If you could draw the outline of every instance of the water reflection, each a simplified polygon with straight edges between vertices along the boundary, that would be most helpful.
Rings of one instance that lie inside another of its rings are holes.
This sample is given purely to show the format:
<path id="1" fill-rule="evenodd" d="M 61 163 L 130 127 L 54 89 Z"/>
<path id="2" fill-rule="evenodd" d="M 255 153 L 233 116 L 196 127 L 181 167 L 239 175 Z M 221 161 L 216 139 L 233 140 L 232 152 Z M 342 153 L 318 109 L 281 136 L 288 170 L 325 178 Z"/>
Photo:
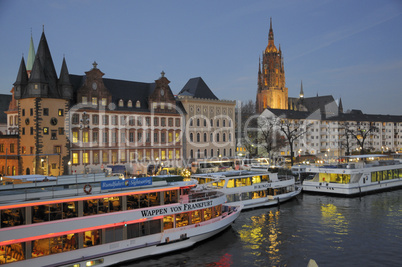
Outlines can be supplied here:
<path id="1" fill-rule="evenodd" d="M 265 257 L 268 257 L 270 262 L 273 264 L 281 262 L 280 246 L 282 242 L 280 238 L 282 234 L 278 227 L 280 220 L 280 210 L 270 210 L 269 212 L 250 217 L 251 222 L 247 221 L 241 228 L 239 232 L 240 237 L 247 249 L 247 257 L 252 257 L 255 259 L 253 263 L 257 265 L 262 262 L 266 262 Z"/>

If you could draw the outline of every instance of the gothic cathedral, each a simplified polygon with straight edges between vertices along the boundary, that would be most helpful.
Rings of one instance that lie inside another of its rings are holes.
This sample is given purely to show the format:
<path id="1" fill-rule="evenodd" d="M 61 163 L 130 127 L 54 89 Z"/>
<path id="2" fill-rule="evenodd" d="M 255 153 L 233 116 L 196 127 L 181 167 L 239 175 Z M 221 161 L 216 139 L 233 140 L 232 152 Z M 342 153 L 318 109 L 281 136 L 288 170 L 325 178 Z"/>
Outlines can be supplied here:
<path id="1" fill-rule="evenodd" d="M 261 71 L 261 61 L 259 62 L 258 81 L 258 87 L 256 101 L 256 109 L 258 113 L 262 113 L 266 108 L 279 109 L 288 109 L 288 88 L 285 87 L 285 78 L 284 65 L 280 45 L 278 50 L 274 43 L 274 36 L 272 26 L 272 17 L 270 23 L 270 28 L 268 38 L 268 45 L 263 53 L 262 65 L 263 69 Z"/>

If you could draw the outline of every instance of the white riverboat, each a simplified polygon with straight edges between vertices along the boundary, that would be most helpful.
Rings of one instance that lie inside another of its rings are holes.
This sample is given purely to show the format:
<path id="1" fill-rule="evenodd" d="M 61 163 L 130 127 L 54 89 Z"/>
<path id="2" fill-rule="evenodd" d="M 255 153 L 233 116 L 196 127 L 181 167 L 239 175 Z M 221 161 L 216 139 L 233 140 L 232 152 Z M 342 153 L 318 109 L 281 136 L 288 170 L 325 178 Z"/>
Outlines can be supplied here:
<path id="1" fill-rule="evenodd" d="M 302 186 L 304 192 L 333 194 L 349 196 L 355 196 L 402 187 L 402 161 L 393 159 L 381 160 L 382 155 L 361 155 L 345 157 L 349 162 L 344 164 L 311 167 L 305 170 L 311 173 L 313 178 L 308 180 L 304 180 Z"/>
<path id="2" fill-rule="evenodd" d="M 216 191 L 194 192 L 197 182 L 193 179 L 184 179 L 180 176 L 147 177 L 123 180 L 94 174 L 83 177 L 76 176 L 60 177 L 53 181 L 36 179 L 32 181 L 17 179 L 8 180 L 7 184 L 0 185 L 0 265 L 13 266 L 69 266 L 73 267 L 96 266 L 105 266 L 165 253 L 189 247 L 218 233 L 230 226 L 239 215 L 242 206 L 225 205 L 226 197 L 222 192 Z"/>
<path id="3" fill-rule="evenodd" d="M 265 206 L 275 205 L 288 200 L 298 195 L 301 191 L 301 187 L 296 186 L 294 176 L 290 175 L 278 175 L 278 172 L 243 170 L 239 171 L 233 171 L 202 174 L 195 174 L 190 176 L 198 181 L 197 189 L 202 191 L 204 189 L 212 189 L 222 191 L 226 196 L 227 202 L 233 205 L 238 205 L 243 204 L 245 209 L 255 208 Z"/>

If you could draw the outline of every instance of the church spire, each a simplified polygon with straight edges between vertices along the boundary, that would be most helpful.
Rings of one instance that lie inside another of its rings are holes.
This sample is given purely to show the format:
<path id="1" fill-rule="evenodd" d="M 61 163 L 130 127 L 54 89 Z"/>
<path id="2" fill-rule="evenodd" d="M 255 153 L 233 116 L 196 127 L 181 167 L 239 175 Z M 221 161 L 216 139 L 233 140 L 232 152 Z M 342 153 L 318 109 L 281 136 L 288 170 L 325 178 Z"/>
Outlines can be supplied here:
<path id="1" fill-rule="evenodd" d="M 343 113 L 343 106 L 341 98 L 339 100 L 338 108 L 338 112 L 339 114 Z"/>
<path id="2" fill-rule="evenodd" d="M 268 45 L 265 51 L 265 53 L 274 52 L 276 53 L 277 52 L 277 48 L 275 47 L 274 40 L 274 36 L 272 26 L 272 18 L 270 18 L 270 26 L 268 38 Z"/>
<path id="3" fill-rule="evenodd" d="M 304 98 L 303 85 L 301 80 L 301 87 L 299 96 L 300 98 Z"/>

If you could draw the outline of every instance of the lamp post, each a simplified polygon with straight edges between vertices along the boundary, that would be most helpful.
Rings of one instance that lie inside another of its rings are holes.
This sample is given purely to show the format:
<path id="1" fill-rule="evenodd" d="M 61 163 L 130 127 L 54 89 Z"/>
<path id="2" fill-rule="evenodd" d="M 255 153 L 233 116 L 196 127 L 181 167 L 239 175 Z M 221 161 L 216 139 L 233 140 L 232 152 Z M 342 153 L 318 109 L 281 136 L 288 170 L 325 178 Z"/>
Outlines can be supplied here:
<path id="1" fill-rule="evenodd" d="M 71 174 L 71 161 L 68 161 L 68 173 Z"/>
<path id="2" fill-rule="evenodd" d="M 86 114 L 86 113 L 84 110 L 82 119 L 80 121 L 80 128 L 82 131 L 82 138 L 83 152 L 82 159 L 83 157 L 84 172 L 86 175 L 86 162 L 89 161 L 89 156 L 85 159 L 84 157 L 85 153 L 85 141 L 88 141 L 89 137 L 89 125 L 90 121 Z M 84 138 L 85 129 L 88 129 L 88 134 L 87 138 Z"/>

